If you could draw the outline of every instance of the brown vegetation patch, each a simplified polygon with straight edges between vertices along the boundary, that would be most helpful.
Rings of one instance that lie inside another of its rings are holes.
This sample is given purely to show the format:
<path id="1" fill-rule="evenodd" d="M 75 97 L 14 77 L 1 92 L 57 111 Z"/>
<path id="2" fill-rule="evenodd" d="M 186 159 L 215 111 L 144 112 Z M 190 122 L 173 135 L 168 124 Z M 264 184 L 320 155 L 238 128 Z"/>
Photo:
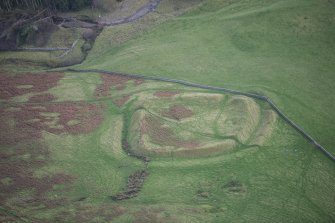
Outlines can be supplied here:
<path id="1" fill-rule="evenodd" d="M 182 120 L 180 119 L 191 117 L 193 115 L 193 111 L 192 110 L 181 105 L 175 105 L 171 107 L 170 106 L 169 110 L 162 113 L 162 116 L 173 119 L 178 120 Z"/>
<path id="2" fill-rule="evenodd" d="M 60 103 L 58 104 L 50 104 L 42 106 L 35 106 L 31 104 L 21 105 L 14 106 L 17 108 L 21 108 L 12 111 L 4 108 L 0 108 L 0 120 L 2 124 L 0 131 L 0 144 L 9 145 L 30 139 L 39 139 L 43 130 L 56 134 L 66 133 L 73 134 L 80 134 L 89 133 L 99 126 L 103 119 L 101 106 L 95 104 L 77 103 Z M 78 124 L 71 125 L 71 120 L 77 120 Z M 62 129 L 58 127 L 62 125 Z M 53 114 L 49 116 L 48 114 Z"/>
<path id="3" fill-rule="evenodd" d="M 179 222 L 179 221 L 171 216 L 167 215 L 169 216 L 164 215 L 164 211 L 166 211 L 162 208 L 148 207 L 142 208 L 134 213 L 134 223 L 138 223 L 157 222 L 162 223 L 175 222 Z"/>
<path id="4" fill-rule="evenodd" d="M 56 73 L 46 73 L 30 74 L 32 73 L 18 74 L 13 76 L 5 73 L 0 73 L 0 99 L 4 99 L 7 100 L 13 97 L 29 93 L 36 92 L 42 92 L 56 86 L 58 81 L 62 78 L 64 74 L 58 72 Z"/>
<path id="5" fill-rule="evenodd" d="M 96 88 L 95 95 L 98 97 L 104 96 L 108 96 L 110 91 L 111 87 L 115 87 L 118 90 L 123 90 L 126 86 L 127 82 L 130 80 L 132 80 L 132 78 L 122 76 L 118 75 L 112 75 L 102 74 L 101 76 L 103 83 Z"/>
<path id="6" fill-rule="evenodd" d="M 134 80 L 135 85 L 137 86 L 142 84 L 146 81 L 145 80 L 138 78 Z"/>
<path id="7" fill-rule="evenodd" d="M 129 81 L 133 80 L 135 85 L 137 86 L 142 84 L 145 82 L 144 80 L 139 78 L 135 78 L 127 77 L 115 74 L 116 75 L 113 75 L 101 74 L 102 81 L 103 83 L 96 88 L 95 95 L 98 97 L 104 96 L 108 96 L 109 94 L 109 92 L 112 87 L 119 91 L 120 91 L 126 88 L 128 81 Z"/>
<path id="8" fill-rule="evenodd" d="M 19 144 L 18 141 L 11 151 L 0 151 L 0 157 L 1 163 L 0 174 L 1 178 L 5 178 L 10 179 L 10 183 L 6 184 L 4 183 L 0 183 L 0 199 L 2 203 L 14 196 L 19 192 L 23 190 L 27 190 L 31 191 L 31 195 L 23 200 L 21 198 L 15 206 L 26 207 L 36 207 L 51 208 L 63 205 L 65 201 L 58 199 L 47 199 L 46 196 L 49 191 L 53 190 L 54 185 L 65 185 L 70 183 L 73 181 L 73 177 L 64 173 L 60 173 L 52 174 L 38 178 L 39 177 L 34 176 L 34 171 L 43 167 L 49 162 L 50 156 L 48 148 L 43 144 L 38 141 L 27 140 Z"/>
<path id="9" fill-rule="evenodd" d="M 75 222 L 97 222 L 96 219 L 98 215 L 99 217 L 99 222 L 109 222 L 118 217 L 122 215 L 126 212 L 125 208 L 121 206 L 117 206 L 113 205 L 112 207 L 110 206 L 96 206 L 94 207 L 90 205 L 79 205 L 76 209 L 75 218 Z M 62 219 L 61 215 L 58 217 L 64 221 L 59 221 L 64 223 L 66 219 Z"/>
<path id="10" fill-rule="evenodd" d="M 56 99 L 57 98 L 53 95 L 49 93 L 44 93 L 46 94 L 41 94 L 35 95 L 31 97 L 30 97 L 28 102 L 36 103 L 49 102 L 50 102 Z"/>
<path id="11" fill-rule="evenodd" d="M 46 112 L 57 113 L 61 114 L 57 117 L 50 117 L 48 118 L 57 121 L 56 125 L 61 125 L 65 128 L 61 129 L 50 126 L 44 124 L 45 130 L 55 134 L 67 133 L 74 134 L 83 134 L 91 132 L 99 126 L 103 119 L 101 105 L 92 104 L 80 103 L 75 104 L 71 103 L 64 103 L 60 104 L 51 104 L 46 106 Z M 79 124 L 70 125 L 70 120 L 77 120 Z M 44 116 L 44 120 L 46 119 Z"/>
<path id="12" fill-rule="evenodd" d="M 20 142 L 16 141 L 11 151 L 0 151 L 0 157 L 1 163 L 0 174 L 1 178 L 6 178 L 11 179 L 10 184 L 0 184 L 1 195 L 0 200 L 3 200 L 14 193 L 24 189 L 33 189 L 36 196 L 40 197 L 48 191 L 52 189 L 53 185 L 61 184 L 65 184 L 72 181 L 72 177 L 63 173 L 37 178 L 33 176 L 34 170 L 43 167 L 48 162 L 50 155 L 48 148 L 37 140 L 31 140 L 27 139 Z"/>
<path id="13" fill-rule="evenodd" d="M 102 110 L 100 105 L 81 103 L 60 103 L 58 104 L 50 104 L 42 106 L 31 104 L 18 105 L 0 108 L 0 145 L 2 149 L 0 152 L 0 203 L 5 204 L 9 202 L 20 209 L 32 208 L 35 210 L 41 210 L 58 208 L 68 204 L 69 201 L 65 198 L 48 198 L 48 192 L 57 190 L 59 192 L 68 190 L 74 178 L 66 173 L 60 173 L 44 175 L 40 177 L 35 177 L 35 170 L 44 168 L 51 160 L 49 150 L 40 140 L 43 131 L 51 132 L 55 134 L 68 133 L 73 134 L 86 133 L 91 131 L 99 125 L 102 120 Z M 78 124 L 70 126 L 67 124 L 74 119 L 79 120 Z M 32 191 L 28 194 L 21 198 L 19 193 L 22 191 Z M 63 129 L 54 128 L 53 125 L 64 125 Z M 54 188 L 57 185 L 63 186 Z"/>
<path id="14" fill-rule="evenodd" d="M 121 107 L 129 100 L 130 96 L 131 95 L 126 95 L 124 96 L 123 96 L 113 100 L 113 103 L 119 107 Z"/>
<path id="15" fill-rule="evenodd" d="M 37 106 L 32 104 L 18 105 L 6 108 L 0 108 L 0 121 L 1 125 L 0 132 L 0 145 L 2 149 L 0 152 L 0 174 L 1 178 L 0 187 L 0 204 L 6 204 L 7 200 L 11 200 L 17 196 L 20 191 L 31 191 L 30 195 L 23 199 L 16 199 L 11 203 L 20 208 L 48 209 L 60 207 L 69 202 L 65 199 L 53 198 L 48 198 L 47 193 L 53 190 L 55 185 L 65 185 L 64 189 L 67 189 L 69 184 L 73 181 L 73 177 L 64 173 L 58 173 L 40 177 L 34 175 L 35 170 L 43 168 L 51 161 L 48 147 L 39 140 L 42 135 L 42 130 L 48 131 L 57 134 L 65 132 L 75 134 L 88 132 L 97 127 L 102 119 L 101 110 L 99 106 L 92 104 L 78 104 L 63 103 L 59 104 L 52 104 L 44 106 Z M 67 126 L 67 122 L 74 118 L 81 120 L 80 124 L 72 126 Z M 48 123 L 63 124 L 65 129 L 54 129 Z"/>
<path id="16" fill-rule="evenodd" d="M 122 200 L 129 199 L 133 197 L 137 196 L 137 195 L 141 189 L 145 180 L 148 175 L 148 172 L 145 170 L 139 170 L 141 171 L 137 171 L 133 174 L 129 176 L 127 186 L 127 190 L 123 192 L 111 197 L 114 200 Z"/>
<path id="17" fill-rule="evenodd" d="M 184 140 L 179 138 L 170 128 L 166 127 L 164 127 L 159 119 L 153 117 L 147 116 L 145 116 L 145 117 L 141 124 L 141 135 L 146 134 L 148 134 L 153 143 L 163 146 L 173 146 L 177 148 L 194 148 L 199 146 L 200 144 L 197 142 L 190 140 Z"/>
<path id="18" fill-rule="evenodd" d="M 32 140 L 37 139 L 41 136 L 41 132 L 36 130 L 36 126 L 40 122 L 35 123 L 29 121 L 32 119 L 39 116 L 37 112 L 24 110 L 23 109 L 24 106 L 15 106 L 15 108 L 21 108 L 16 110 L 12 111 L 8 109 L 0 108 L 0 120 L 1 124 L 0 133 L 0 145 L 10 145 L 14 144 L 31 139 Z"/>
<path id="19" fill-rule="evenodd" d="M 154 96 L 162 98 L 167 97 L 172 97 L 178 94 L 177 92 L 167 91 L 158 91 L 154 93 Z"/>
<path id="20" fill-rule="evenodd" d="M 44 130 L 56 134 L 64 133 L 77 134 L 90 132 L 99 125 L 102 120 L 101 106 L 95 104 L 79 103 L 60 103 L 58 104 L 50 104 L 42 106 L 30 104 L 18 105 L 0 108 L 0 147 L 3 148 L 0 152 L 0 204 L 5 205 L 9 202 L 20 209 L 31 208 L 35 210 L 41 210 L 57 208 L 67 205 L 69 201 L 65 198 L 49 198 L 48 193 L 56 190 L 60 192 L 64 190 L 68 190 L 70 185 L 73 181 L 74 177 L 62 172 L 39 176 L 35 176 L 35 171 L 46 167 L 51 161 L 49 149 L 40 139 Z M 70 126 L 66 124 L 73 119 L 79 120 L 78 124 Z M 30 191 L 23 198 L 17 199 L 21 191 Z M 64 125 L 63 129 L 54 128 L 53 125 Z M 62 187 L 54 187 L 57 185 L 62 185 Z"/>

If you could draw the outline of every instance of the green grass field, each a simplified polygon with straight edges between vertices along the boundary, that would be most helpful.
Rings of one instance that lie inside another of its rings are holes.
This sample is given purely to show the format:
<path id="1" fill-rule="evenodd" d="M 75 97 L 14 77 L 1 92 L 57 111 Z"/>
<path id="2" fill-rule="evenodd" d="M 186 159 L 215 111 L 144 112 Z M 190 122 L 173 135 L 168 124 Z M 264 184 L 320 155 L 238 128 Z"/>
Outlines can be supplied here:
<path id="1" fill-rule="evenodd" d="M 43 73 L 39 70 L 30 73 L 10 64 L 0 74 L 0 156 L 0 222 L 108 222 L 133 223 L 150 222 L 326 222 L 335 222 L 335 163 L 323 154 L 273 112 L 268 104 L 251 98 L 184 86 L 172 83 L 135 79 L 96 73 Z M 335 2 L 319 0 L 264 1 L 260 0 L 193 0 L 187 1 L 163 0 L 156 12 L 134 23 L 104 29 L 84 62 L 74 68 L 103 69 L 120 72 L 162 76 L 263 94 L 269 97 L 290 117 L 335 155 L 334 129 L 335 119 L 333 115 L 335 95 L 333 88 L 335 65 Z M 115 195 L 128 192 L 131 178 L 136 172 L 145 170 L 148 174 L 137 195 L 129 199 L 114 200 Z"/>
<path id="2" fill-rule="evenodd" d="M 324 0 L 262 1 L 258 0 L 246 1 L 206 1 L 198 8 L 182 16 L 157 26 L 149 31 L 121 44 L 111 44 L 103 50 L 92 51 L 87 60 L 79 68 L 96 68 L 124 72 L 164 76 L 189 80 L 199 83 L 222 86 L 265 94 L 271 98 L 293 119 L 331 151 L 335 153 L 333 136 L 335 119 L 333 115 L 335 95 L 332 85 L 334 81 L 333 75 L 335 68 L 335 45 L 334 41 L 335 31 L 334 3 Z M 110 33 L 109 39 L 113 39 L 113 27 L 104 31 L 102 37 Z M 99 38 L 96 44 L 99 45 Z"/>
<path id="3" fill-rule="evenodd" d="M 334 166 L 333 162 L 309 144 L 305 139 L 273 113 L 267 104 L 249 98 L 201 90 L 170 83 L 134 80 L 91 73 L 66 73 L 56 85 L 45 92 L 58 97 L 53 101 L 29 102 L 37 94 L 32 92 L 5 101 L 1 111 L 4 125 L 1 130 L 2 139 L 6 139 L 6 132 L 10 132 L 9 139 L 14 138 L 19 144 L 2 143 L 2 155 L 13 157 L 4 160 L 3 167 L 14 165 L 17 161 L 24 163 L 14 168 L 15 172 L 4 172 L 1 181 L 3 190 L 18 189 L 4 196 L 1 210 L 5 217 L 1 220 L 24 219 L 30 222 L 42 221 L 93 222 L 284 222 L 331 222 L 334 218 Z M 126 191 L 127 178 L 135 172 L 146 168 L 149 174 L 137 196 L 127 200 L 115 201 L 110 197 Z M 32 123 L 33 132 L 42 132 L 39 139 L 22 139 L 25 133 L 32 130 L 29 124 L 18 129 L 21 123 Z M 144 155 L 152 159 L 147 165 L 130 154 Z M 39 181 L 46 178 L 51 187 L 45 191 Z M 47 152 L 34 153 L 39 144 L 46 146 Z M 15 171 L 22 171 L 31 181 L 17 175 Z M 35 167 L 37 161 L 46 161 L 40 168 Z M 93 120 L 99 120 L 99 113 L 103 117 L 97 126 Z M 125 141 L 129 142 L 130 148 L 124 150 Z M 23 154 L 19 148 L 23 142 Z M 27 162 L 25 169 L 19 167 Z M 42 125 L 33 125 L 41 120 Z M 86 110 L 85 105 L 94 106 Z M 21 85 L 21 89 L 31 86 Z M 71 177 L 69 183 L 66 176 Z"/>

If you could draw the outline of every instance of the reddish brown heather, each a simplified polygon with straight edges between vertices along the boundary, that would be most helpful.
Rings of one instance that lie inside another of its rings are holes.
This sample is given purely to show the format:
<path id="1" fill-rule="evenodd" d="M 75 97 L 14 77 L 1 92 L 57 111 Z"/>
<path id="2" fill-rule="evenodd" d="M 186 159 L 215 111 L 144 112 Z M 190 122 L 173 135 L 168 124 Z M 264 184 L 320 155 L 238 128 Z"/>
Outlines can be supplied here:
<path id="1" fill-rule="evenodd" d="M 1 179 L 0 186 L 0 206 L 4 207 L 9 206 L 17 208 L 19 210 L 44 210 L 53 209 L 57 210 L 61 207 L 70 206 L 70 201 L 65 198 L 56 198 L 48 196 L 50 192 L 55 190 L 61 192 L 70 189 L 71 184 L 74 180 L 73 176 L 61 172 L 55 173 L 51 173 L 37 177 L 34 172 L 39 169 L 42 169 L 52 162 L 50 151 L 48 147 L 41 141 L 42 131 L 47 131 L 56 134 L 66 133 L 71 134 L 87 133 L 97 128 L 102 121 L 102 108 L 100 105 L 83 103 L 64 103 L 41 105 L 27 104 L 4 106 L 0 107 L 0 149 L 0 172 Z M 52 75 L 30 74 L 11 76 L 4 74 L 0 74 L 0 99 L 9 99 L 12 97 L 33 92 L 42 92 L 56 85 L 62 74 L 57 73 Z M 30 102 L 47 102 L 53 100 L 53 96 L 47 93 L 43 93 L 30 98 Z M 56 214 L 54 219 L 49 221 L 54 222 L 63 219 L 67 222 L 72 222 L 74 216 L 67 212 Z M 103 213 L 105 219 L 109 220 L 116 216 L 122 214 L 122 209 Z M 30 191 L 23 197 L 18 197 L 21 191 Z M 67 124 L 72 120 L 76 120 L 78 124 L 71 125 Z M 95 215 L 91 215 L 90 222 L 99 213 L 94 211 Z M 32 222 L 42 222 L 37 219 L 29 217 Z M 63 185 L 56 190 L 55 185 Z M 63 128 L 57 128 L 57 125 L 63 126 Z M 49 116 L 48 113 L 54 113 Z M 92 210 L 96 207 L 90 207 Z"/>
<path id="2" fill-rule="evenodd" d="M 134 223 L 139 223 L 156 222 L 165 223 L 172 222 L 176 222 L 176 223 L 180 222 L 180 221 L 171 216 L 166 216 L 163 214 L 161 213 L 164 213 L 164 209 L 163 208 L 147 207 L 143 207 L 134 213 Z"/>
<path id="3" fill-rule="evenodd" d="M 136 78 L 134 82 L 136 86 L 143 84 L 145 81 L 142 79 L 138 78 L 137 79 Z"/>
<path id="4" fill-rule="evenodd" d="M 121 206 L 115 206 L 113 205 L 112 207 L 108 206 L 102 206 L 98 207 L 96 206 L 94 207 L 90 205 L 79 205 L 76 209 L 75 218 L 76 222 L 94 222 L 94 217 L 95 219 L 98 215 L 101 222 L 109 222 L 114 219 L 122 215 L 126 212 L 125 208 Z"/>
<path id="5" fill-rule="evenodd" d="M 45 130 L 55 134 L 67 133 L 74 134 L 83 134 L 91 132 L 99 126 L 103 119 L 102 110 L 101 105 L 81 103 L 64 103 L 60 104 L 54 104 L 46 105 L 46 111 L 53 113 L 59 113 L 59 117 L 50 117 L 48 118 L 57 121 L 57 125 L 61 125 L 65 127 L 63 129 L 55 128 L 49 126 L 44 123 Z M 72 120 L 78 120 L 80 124 L 73 125 L 69 125 L 68 122 Z M 44 121 L 46 118 L 44 116 Z"/>
<path id="6" fill-rule="evenodd" d="M 38 113 L 33 110 L 22 110 L 22 106 L 17 106 L 14 108 L 21 108 L 13 111 L 7 110 L 9 109 L 0 108 L 0 121 L 1 125 L 0 130 L 0 144 L 5 145 L 10 145 L 15 144 L 18 142 L 27 141 L 25 140 L 33 139 L 31 140 L 37 139 L 41 136 L 41 132 L 35 129 L 39 127 L 40 122 L 29 122 L 35 117 L 39 117 Z"/>
<path id="7" fill-rule="evenodd" d="M 154 96 L 159 97 L 172 97 L 178 94 L 177 92 L 167 91 L 158 91 L 154 93 Z"/>
<path id="8" fill-rule="evenodd" d="M 64 75 L 63 73 L 56 72 L 58 73 L 43 73 L 33 74 L 29 73 L 13 75 L 9 75 L 5 73 L 0 73 L 0 99 L 3 99 L 7 100 L 13 97 L 21 95 L 28 93 L 37 92 L 42 92 L 56 86 L 58 82 Z"/>
<path id="9" fill-rule="evenodd" d="M 9 109 L 0 108 L 0 119 L 1 123 L 0 134 L 0 143 L 8 145 L 14 144 L 18 141 L 22 141 L 30 139 L 39 139 L 43 130 L 56 134 L 66 133 L 73 134 L 82 134 L 91 132 L 99 126 L 103 119 L 102 110 L 100 105 L 83 103 L 61 103 L 57 104 L 49 104 L 42 106 L 36 106 L 32 104 L 20 105 L 14 106 L 21 109 L 13 109 L 13 111 L 7 110 Z M 72 120 L 76 120 L 80 123 L 73 125 L 69 125 L 68 122 Z M 58 113 L 58 116 L 45 116 L 49 113 Z M 58 128 L 55 126 L 61 126 L 64 128 Z M 53 122 L 53 126 L 49 124 Z"/>
<path id="10" fill-rule="evenodd" d="M 46 176 L 38 177 L 34 176 L 35 169 L 40 169 L 48 163 L 50 159 L 50 154 L 48 148 L 43 144 L 37 140 L 32 140 L 28 139 L 19 142 L 18 140 L 14 145 L 12 145 L 11 150 L 0 150 L 0 175 L 2 179 L 7 179 L 7 183 L 0 183 L 0 204 L 5 204 L 6 200 L 11 198 L 12 196 L 16 196 L 16 193 L 23 190 L 28 190 L 32 192 L 31 195 L 23 200 L 21 199 L 17 201 L 16 206 L 25 207 L 41 207 L 41 205 L 46 208 L 51 208 L 55 206 L 59 206 L 58 203 L 65 204 L 61 199 L 47 199 L 46 194 L 54 188 L 54 185 L 67 184 L 71 183 L 74 180 L 72 176 L 62 173 L 50 174 Z M 2 142 L 0 146 L 3 146 Z M 16 131 L 21 131 L 17 129 Z"/>
<path id="11" fill-rule="evenodd" d="M 125 88 L 128 81 L 132 79 L 130 78 L 117 75 L 110 75 L 102 74 L 101 76 L 103 83 L 96 88 L 96 90 L 95 94 L 97 97 L 104 96 L 108 96 L 111 87 L 115 87 L 117 90 L 121 90 Z"/>
<path id="12" fill-rule="evenodd" d="M 162 113 L 162 116 L 173 119 L 178 120 L 182 120 L 180 119 L 191 117 L 193 115 L 193 111 L 192 110 L 181 105 L 175 105 L 171 107 L 170 106 L 169 110 Z"/>
<path id="13" fill-rule="evenodd" d="M 129 100 L 130 96 L 131 95 L 126 95 L 124 96 L 123 96 L 113 100 L 113 103 L 119 107 L 121 107 Z"/>
<path id="14" fill-rule="evenodd" d="M 16 197 L 18 192 L 25 190 L 32 191 L 25 199 L 16 199 L 14 205 L 20 208 L 29 208 L 48 209 L 61 207 L 68 204 L 68 200 L 64 198 L 50 198 L 46 195 L 51 191 L 54 191 L 55 185 L 64 185 L 63 190 L 69 189 L 70 183 L 75 179 L 71 176 L 64 173 L 49 174 L 44 176 L 38 177 L 35 176 L 35 170 L 41 169 L 49 163 L 51 159 L 48 147 L 40 141 L 43 130 L 57 134 L 65 133 L 76 134 L 90 132 L 98 126 L 102 120 L 102 112 L 101 106 L 95 104 L 77 103 L 72 104 L 68 103 L 62 103 L 58 104 L 50 104 L 43 106 L 37 106 L 32 104 L 18 105 L 7 108 L 0 108 L 0 148 L 9 148 L 0 151 L 0 173 L 1 179 L 5 179 L 0 185 L 0 205 L 5 205 L 7 201 L 12 200 Z M 54 128 L 47 123 L 50 122 L 57 125 L 62 125 L 65 127 L 61 129 Z M 74 119 L 79 120 L 79 124 L 69 126 L 68 122 Z M 46 116 L 47 113 L 55 113 L 60 114 L 57 116 Z"/>
<path id="15" fill-rule="evenodd" d="M 197 142 L 192 140 L 184 140 L 179 138 L 170 128 L 166 127 L 163 126 L 161 120 L 158 119 L 153 117 L 147 116 L 145 116 L 141 123 L 141 129 L 140 133 L 141 135 L 141 139 L 143 138 L 143 134 L 148 134 L 153 143 L 163 146 L 172 146 L 182 148 L 195 148 L 201 145 Z"/>
<path id="16" fill-rule="evenodd" d="M 49 93 L 44 93 L 46 94 L 41 94 L 35 95 L 31 97 L 30 98 L 28 102 L 36 103 L 49 102 L 55 100 L 56 98 L 55 96 Z"/>
<path id="17" fill-rule="evenodd" d="M 113 87 L 117 90 L 121 90 L 125 89 L 128 81 L 133 80 L 136 86 L 141 84 L 144 83 L 144 80 L 127 77 L 118 75 L 111 75 L 101 74 L 102 81 L 103 83 L 96 88 L 95 95 L 98 97 L 104 96 L 108 96 L 110 91 L 111 87 Z"/>

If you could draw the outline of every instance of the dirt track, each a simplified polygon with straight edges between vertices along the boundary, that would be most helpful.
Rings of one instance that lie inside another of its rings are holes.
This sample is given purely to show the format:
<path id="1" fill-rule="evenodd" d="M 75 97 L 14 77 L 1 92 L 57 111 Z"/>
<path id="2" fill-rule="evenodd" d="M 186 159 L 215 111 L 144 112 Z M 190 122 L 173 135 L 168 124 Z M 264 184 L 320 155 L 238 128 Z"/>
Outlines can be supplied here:
<path id="1" fill-rule="evenodd" d="M 63 18 L 66 20 L 62 24 L 63 27 L 68 28 L 90 28 L 106 26 L 113 26 L 132 22 L 137 20 L 143 17 L 157 8 L 161 0 L 151 0 L 149 3 L 143 6 L 139 9 L 133 14 L 125 18 L 117 19 L 102 19 L 99 21 L 95 22 L 91 22 L 83 21 L 73 18 Z"/>
<path id="2" fill-rule="evenodd" d="M 128 17 L 122 19 L 112 20 L 103 20 L 98 22 L 98 24 L 105 26 L 111 26 L 123 24 L 135 21 L 143 17 L 149 13 L 155 10 L 159 4 L 161 0 L 152 0 L 146 5 L 145 5 L 139 9 L 132 15 Z"/>

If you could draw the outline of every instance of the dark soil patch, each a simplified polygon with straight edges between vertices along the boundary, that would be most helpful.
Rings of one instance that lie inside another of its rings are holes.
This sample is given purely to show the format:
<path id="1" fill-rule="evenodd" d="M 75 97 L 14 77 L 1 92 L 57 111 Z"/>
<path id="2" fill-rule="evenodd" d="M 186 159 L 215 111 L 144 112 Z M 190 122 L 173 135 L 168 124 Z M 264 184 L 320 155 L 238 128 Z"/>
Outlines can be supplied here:
<path id="1" fill-rule="evenodd" d="M 154 93 L 154 96 L 162 98 L 166 98 L 167 96 L 167 98 L 172 97 L 178 94 L 177 92 L 167 91 L 158 91 Z"/>
<path id="2" fill-rule="evenodd" d="M 51 88 L 56 86 L 58 82 L 64 75 L 63 73 L 57 73 L 48 73 L 47 74 L 43 73 L 33 74 L 28 73 L 13 75 L 15 76 L 4 73 L 0 73 L 0 99 L 4 99 L 7 100 L 13 97 L 29 93 L 37 92 L 43 92 Z"/>
<path id="3" fill-rule="evenodd" d="M 193 111 L 192 110 L 181 105 L 175 105 L 171 107 L 170 106 L 169 110 L 162 113 L 162 116 L 173 119 L 178 120 L 182 120 L 180 119 L 191 117 L 193 115 Z"/>
<path id="4" fill-rule="evenodd" d="M 133 174 L 129 176 L 127 186 L 127 190 L 121 193 L 110 197 L 114 200 L 122 200 L 129 199 L 133 197 L 137 196 L 137 195 L 141 189 L 145 180 L 148 175 L 148 172 L 145 170 L 139 170 L 141 171 L 137 171 Z"/>

